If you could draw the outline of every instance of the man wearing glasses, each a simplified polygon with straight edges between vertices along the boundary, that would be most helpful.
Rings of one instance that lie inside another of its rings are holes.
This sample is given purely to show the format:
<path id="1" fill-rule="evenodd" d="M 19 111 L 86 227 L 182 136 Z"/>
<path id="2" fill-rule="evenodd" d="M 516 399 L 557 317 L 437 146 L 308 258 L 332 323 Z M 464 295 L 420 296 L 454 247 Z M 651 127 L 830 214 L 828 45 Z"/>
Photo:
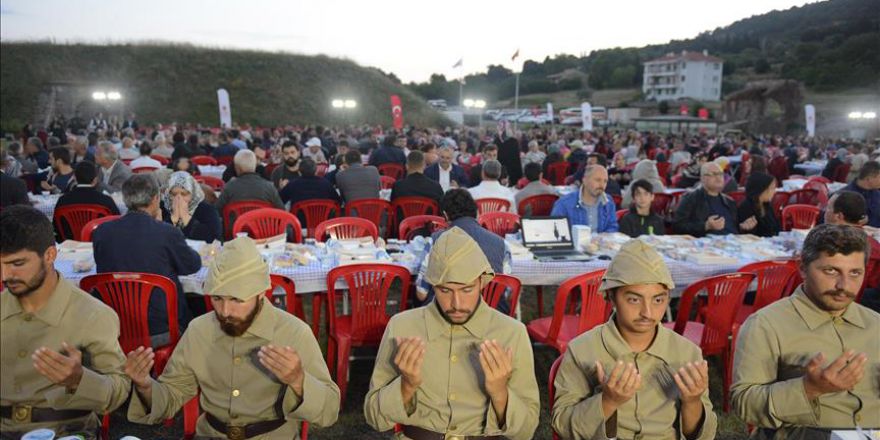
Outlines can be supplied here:
<path id="1" fill-rule="evenodd" d="M 737 227 L 744 230 L 749 230 L 755 227 L 756 220 L 751 218 L 741 223 L 737 223 L 737 209 L 735 201 L 721 192 L 725 184 L 723 172 L 716 163 L 708 162 L 701 167 L 701 187 L 684 196 L 674 214 L 673 226 L 677 234 L 687 234 L 697 237 L 702 237 L 708 234 L 716 234 L 721 235 L 738 233 Z"/>

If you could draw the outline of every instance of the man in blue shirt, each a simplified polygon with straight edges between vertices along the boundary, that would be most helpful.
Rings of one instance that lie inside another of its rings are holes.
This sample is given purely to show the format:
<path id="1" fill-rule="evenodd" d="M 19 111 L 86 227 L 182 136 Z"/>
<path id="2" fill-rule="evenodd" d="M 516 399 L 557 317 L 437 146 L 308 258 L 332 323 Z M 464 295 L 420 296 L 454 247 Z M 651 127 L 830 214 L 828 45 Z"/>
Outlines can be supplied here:
<path id="1" fill-rule="evenodd" d="M 551 212 L 551 216 L 563 216 L 567 217 L 571 225 L 589 225 L 592 231 L 597 233 L 608 232 L 617 232 L 619 228 L 616 216 L 616 204 L 605 192 L 608 181 L 608 172 L 602 165 L 587 165 L 584 170 L 579 190 L 568 194 L 556 201 Z"/>
<path id="2" fill-rule="evenodd" d="M 880 164 L 876 161 L 869 161 L 864 164 L 859 172 L 858 177 L 847 185 L 843 190 L 852 191 L 860 194 L 865 198 L 867 209 L 868 225 L 874 227 L 880 227 Z"/>

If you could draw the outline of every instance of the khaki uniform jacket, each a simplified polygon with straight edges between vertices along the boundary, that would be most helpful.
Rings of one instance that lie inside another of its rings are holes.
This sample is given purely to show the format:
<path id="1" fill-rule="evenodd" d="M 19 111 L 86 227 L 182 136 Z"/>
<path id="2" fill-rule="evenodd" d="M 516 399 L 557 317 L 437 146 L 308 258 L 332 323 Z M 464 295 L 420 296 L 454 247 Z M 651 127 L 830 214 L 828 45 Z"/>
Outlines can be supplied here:
<path id="1" fill-rule="evenodd" d="M 296 438 L 298 434 L 298 420 L 304 420 L 319 427 L 331 426 L 337 420 L 340 401 L 339 389 L 331 379 L 326 364 L 310 327 L 295 317 L 263 300 L 262 308 L 248 330 L 240 337 L 230 337 L 221 329 L 215 313 L 208 313 L 193 320 L 176 347 L 163 373 L 152 385 L 152 407 L 147 409 L 135 391 L 128 410 L 128 419 L 137 423 L 156 424 L 172 416 L 200 390 L 200 407 L 225 423 L 244 425 L 286 417 L 289 423 L 256 439 Z M 304 372 L 303 395 L 301 400 L 288 386 L 283 384 L 259 362 L 257 355 L 261 347 L 268 345 L 293 347 L 300 356 Z M 197 436 L 226 437 L 209 425 L 202 413 L 197 424 Z"/>
<path id="2" fill-rule="evenodd" d="M 115 410 L 127 399 L 131 387 L 129 378 L 123 372 L 125 358 L 118 342 L 120 327 L 118 317 L 112 309 L 59 276 L 58 284 L 45 307 L 35 313 L 25 313 L 14 295 L 5 290 L 0 295 L 0 378 L 0 405 L 7 406 L 18 404 L 59 410 L 86 409 L 101 414 Z M 63 341 L 83 352 L 83 376 L 74 394 L 68 394 L 63 386 L 53 384 L 33 367 L 32 353 L 42 346 L 61 352 Z M 35 423 L 17 423 L 10 419 L 1 419 L 0 428 L 3 432 L 25 432 L 40 428 L 50 428 L 60 435 L 68 432 L 93 431 L 99 426 L 97 415 L 92 415 L 70 421 Z"/>
<path id="3" fill-rule="evenodd" d="M 539 393 L 534 371 L 534 362 L 530 342 L 523 324 L 489 307 L 481 302 L 469 321 L 463 325 L 452 325 L 444 319 L 436 304 L 432 302 L 425 306 L 403 312 L 392 317 L 383 336 L 365 403 L 364 413 L 368 424 L 378 431 L 388 431 L 397 423 L 418 427 L 439 433 L 466 435 L 502 435 L 514 440 L 531 439 L 539 420 Z M 508 384 L 509 394 L 504 426 L 500 427 L 490 400 L 483 387 L 483 375 L 478 356 L 480 342 L 495 339 L 503 348 L 511 348 L 513 352 L 513 372 Z M 423 382 L 414 395 L 414 412 L 408 413 L 404 407 L 401 391 L 402 380 L 393 361 L 396 351 L 394 337 L 420 337 L 427 343 L 422 375 Z"/>
<path id="4" fill-rule="evenodd" d="M 601 362 L 606 375 L 610 375 L 617 361 L 635 364 L 642 377 L 641 388 L 632 399 L 620 406 L 611 420 L 616 419 L 616 439 L 680 439 L 685 437 L 677 430 L 680 425 L 680 409 L 679 390 L 672 375 L 688 362 L 703 361 L 701 348 L 671 330 L 659 324 L 655 339 L 646 351 L 635 354 L 619 332 L 612 316 L 608 322 L 577 337 L 570 343 L 561 363 L 554 383 L 556 391 L 552 412 L 552 428 L 564 438 L 579 439 L 607 439 L 614 435 L 613 431 L 606 433 L 606 425 L 601 402 L 601 387 L 598 380 L 595 361 Z M 707 390 L 702 396 L 704 420 L 696 439 L 714 439 L 717 428 L 717 420 Z"/>
<path id="5" fill-rule="evenodd" d="M 789 297 L 778 301 L 751 315 L 743 325 L 739 335 L 735 353 L 731 394 L 733 408 L 743 420 L 760 428 L 778 429 L 777 438 L 783 438 L 796 426 L 851 429 L 857 425 L 867 428 L 880 428 L 880 315 L 856 303 L 851 304 L 840 318 L 835 318 L 815 305 L 806 295 L 802 285 Z M 819 352 L 823 353 L 829 365 L 848 349 L 866 353 L 868 360 L 865 367 L 865 376 L 852 391 L 823 395 L 813 401 L 807 401 L 802 378 L 809 360 Z"/>

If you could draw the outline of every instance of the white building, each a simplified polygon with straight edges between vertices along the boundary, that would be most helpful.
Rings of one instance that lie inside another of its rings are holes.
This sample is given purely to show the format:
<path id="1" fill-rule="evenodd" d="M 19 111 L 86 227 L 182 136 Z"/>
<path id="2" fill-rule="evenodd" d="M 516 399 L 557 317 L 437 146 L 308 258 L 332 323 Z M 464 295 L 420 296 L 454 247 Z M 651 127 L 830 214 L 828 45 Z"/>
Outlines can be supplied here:
<path id="1" fill-rule="evenodd" d="M 643 92 L 646 99 L 660 101 L 687 98 L 703 101 L 719 101 L 721 97 L 721 89 L 723 65 L 723 59 L 711 56 L 704 49 L 703 53 L 682 51 L 680 54 L 670 53 L 662 57 L 648 61 L 644 63 L 643 83 Z"/>

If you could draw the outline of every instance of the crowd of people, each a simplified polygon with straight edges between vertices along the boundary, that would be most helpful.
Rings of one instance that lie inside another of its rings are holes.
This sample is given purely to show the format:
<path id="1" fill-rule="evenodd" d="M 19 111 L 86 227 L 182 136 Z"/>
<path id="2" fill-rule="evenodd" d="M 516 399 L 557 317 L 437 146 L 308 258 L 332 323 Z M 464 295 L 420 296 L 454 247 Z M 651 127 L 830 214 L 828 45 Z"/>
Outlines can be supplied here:
<path id="1" fill-rule="evenodd" d="M 524 197 L 557 193 L 559 184 L 576 186 L 554 203 L 551 213 L 599 233 L 620 231 L 634 238 L 646 234 L 778 234 L 782 227 L 770 200 L 778 187 L 804 162 L 827 158 L 834 178 L 845 174 L 846 187 L 824 202 L 822 223 L 807 235 L 800 256 L 801 285 L 794 294 L 754 313 L 741 328 L 733 369 L 732 404 L 737 415 L 756 427 L 761 438 L 806 438 L 830 428 L 880 427 L 880 314 L 853 301 L 880 246 L 863 228 L 880 226 L 880 150 L 877 145 L 837 140 L 775 136 L 640 133 L 633 131 L 583 132 L 571 129 L 528 128 L 521 131 L 460 129 L 293 126 L 262 128 L 206 129 L 192 125 L 140 126 L 131 114 L 121 125 L 95 118 L 82 128 L 53 123 L 51 130 L 26 131 L 3 145 L 0 256 L 5 293 L 0 298 L 3 380 L 0 414 L 3 437 L 45 427 L 94 437 L 99 415 L 128 404 L 128 419 L 154 425 L 171 416 L 200 391 L 199 436 L 290 438 L 297 432 L 296 419 L 324 427 L 336 422 L 341 400 L 310 327 L 264 300 L 270 273 L 253 240 L 243 237 L 226 240 L 220 214 L 231 201 L 261 200 L 280 210 L 305 200 L 326 199 L 342 204 L 381 197 L 384 165 L 395 164 L 403 171 L 390 186 L 390 199 L 419 195 L 437 202 L 450 227 L 425 231 L 434 241 L 417 277 L 417 299 L 424 305 L 391 317 L 382 338 L 363 412 L 369 424 L 380 432 L 399 426 L 406 438 L 531 438 L 538 424 L 540 405 L 529 336 L 521 323 L 482 302 L 480 291 L 495 275 L 510 272 L 505 241 L 477 223 L 477 201 L 486 198 L 505 199 L 514 214 Z M 565 438 L 715 438 L 718 422 L 709 397 L 708 367 L 698 346 L 661 324 L 675 286 L 662 255 L 640 240 L 631 240 L 612 258 L 599 289 L 615 311 L 609 321 L 571 340 L 560 363 L 551 410 L 553 430 Z M 207 313 L 201 296 L 168 311 L 160 291 L 152 294 L 147 315 L 152 344 L 124 354 L 118 343 L 119 319 L 109 308 L 55 271 L 56 239 L 71 231 L 56 231 L 47 216 L 29 206 L 28 192 L 61 194 L 56 205 L 95 204 L 120 213 L 111 195 L 120 192 L 128 213 L 96 229 L 92 237 L 97 272 L 143 272 L 167 276 L 184 292 L 179 277 L 202 270 L 201 258 L 185 240 L 225 241 L 222 251 L 210 262 L 204 287 L 214 311 Z M 157 347 L 169 342 L 168 314 L 176 314 L 183 334 L 160 377 L 151 375 Z M 197 156 L 209 156 L 226 165 L 222 191 L 198 180 Z M 654 212 L 654 198 L 674 188 L 687 189 L 669 213 Z"/>

